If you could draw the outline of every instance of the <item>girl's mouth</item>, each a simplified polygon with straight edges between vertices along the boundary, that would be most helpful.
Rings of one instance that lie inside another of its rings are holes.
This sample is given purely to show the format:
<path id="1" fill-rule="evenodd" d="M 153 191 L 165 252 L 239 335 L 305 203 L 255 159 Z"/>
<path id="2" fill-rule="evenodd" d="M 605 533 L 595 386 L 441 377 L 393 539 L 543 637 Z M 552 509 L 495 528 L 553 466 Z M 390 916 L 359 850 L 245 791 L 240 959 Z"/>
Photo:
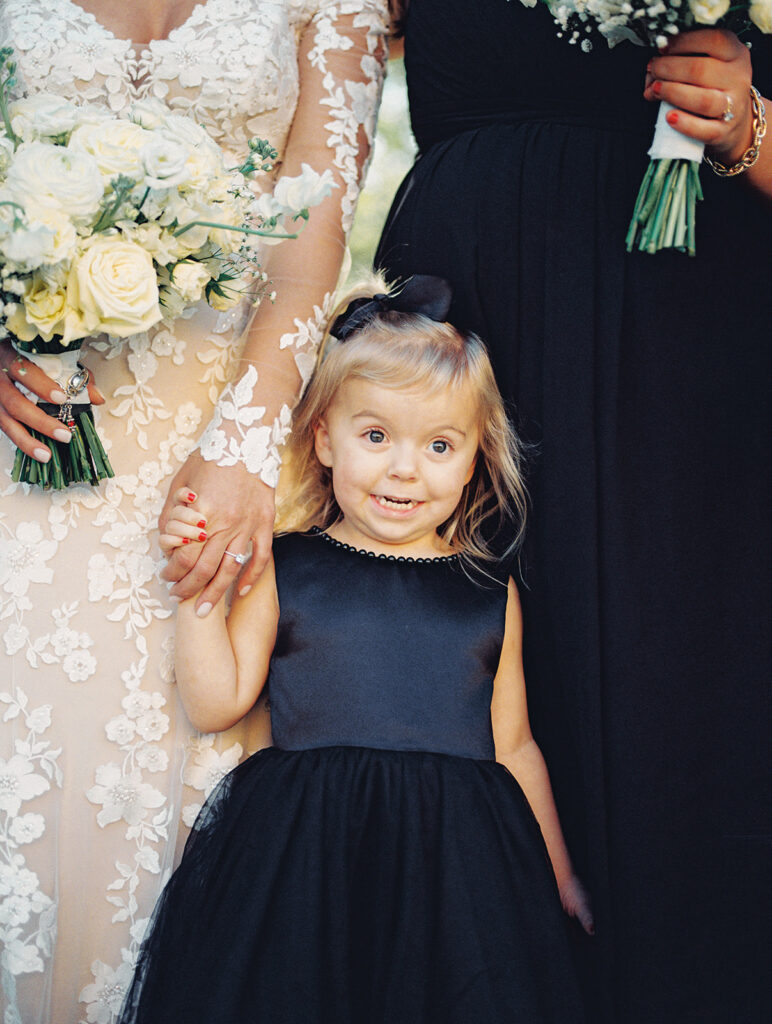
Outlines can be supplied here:
<path id="1" fill-rule="evenodd" d="M 382 508 L 398 511 L 410 511 L 422 503 L 414 499 L 380 495 L 372 495 L 373 500 Z"/>

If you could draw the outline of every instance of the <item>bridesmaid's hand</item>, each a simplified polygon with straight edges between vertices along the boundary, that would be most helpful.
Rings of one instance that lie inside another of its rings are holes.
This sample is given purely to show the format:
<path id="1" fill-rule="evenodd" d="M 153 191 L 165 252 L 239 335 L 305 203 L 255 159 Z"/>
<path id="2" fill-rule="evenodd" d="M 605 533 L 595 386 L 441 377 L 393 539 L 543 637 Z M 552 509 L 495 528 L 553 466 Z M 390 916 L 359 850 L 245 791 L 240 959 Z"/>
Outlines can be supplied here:
<path id="1" fill-rule="evenodd" d="M 8 339 L 1 339 L 0 344 L 0 428 L 17 447 L 36 460 L 45 463 L 50 459 L 50 449 L 30 434 L 25 427 L 29 427 L 47 436 L 66 443 L 70 440 L 71 434 L 61 421 L 46 414 L 24 395 L 16 385 L 20 384 L 44 402 L 60 404 L 66 400 L 66 396 L 59 385 L 30 361 L 17 353 Z M 89 401 L 94 405 L 103 404 L 105 400 L 94 385 L 90 374 L 88 388 Z"/>
<path id="2" fill-rule="evenodd" d="M 187 504 L 195 503 L 196 512 L 206 524 L 204 539 L 178 546 L 173 552 L 161 577 L 176 584 L 171 589 L 172 596 L 187 599 L 199 594 L 196 603 L 197 614 L 206 615 L 223 596 L 242 568 L 239 562 L 225 551 L 247 555 L 252 544 L 251 556 L 239 581 L 239 594 L 252 586 L 264 569 L 271 551 L 275 510 L 274 491 L 242 465 L 219 467 L 213 462 L 206 462 L 195 452 L 176 474 L 159 520 L 160 533 L 165 536 L 175 507 L 183 497 Z"/>
<path id="3" fill-rule="evenodd" d="M 752 73 L 750 54 L 734 33 L 721 29 L 706 28 L 682 33 L 672 38 L 667 47 L 649 62 L 644 93 L 646 100 L 665 100 L 678 109 L 669 113 L 667 119 L 673 128 L 685 135 L 705 143 L 710 156 L 727 165 L 737 162 L 752 142 L 752 110 L 750 100 Z M 724 122 L 723 115 L 730 105 L 735 117 Z"/>
<path id="4" fill-rule="evenodd" d="M 594 922 L 589 895 L 582 882 L 577 876 L 572 874 L 559 888 L 561 903 L 566 914 L 577 919 L 586 933 L 590 935 L 594 935 Z"/>

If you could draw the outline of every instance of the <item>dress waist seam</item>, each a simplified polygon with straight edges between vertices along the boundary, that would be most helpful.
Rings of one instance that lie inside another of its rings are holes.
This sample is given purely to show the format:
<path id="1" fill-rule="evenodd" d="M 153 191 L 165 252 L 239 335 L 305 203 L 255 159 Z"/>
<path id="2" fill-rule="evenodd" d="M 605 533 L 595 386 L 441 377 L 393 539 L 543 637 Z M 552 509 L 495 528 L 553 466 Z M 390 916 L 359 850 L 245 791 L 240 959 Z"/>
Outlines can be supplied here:
<path id="1" fill-rule="evenodd" d="M 424 154 L 435 146 L 447 143 L 488 129 L 505 127 L 518 128 L 530 125 L 547 125 L 556 127 L 585 129 L 597 132 L 608 132 L 614 134 L 623 134 L 650 139 L 652 135 L 654 122 L 633 122 L 618 120 L 613 117 L 589 119 L 585 117 L 560 115 L 545 111 L 533 110 L 485 121 L 476 120 L 465 125 L 447 126 L 447 132 L 437 135 L 438 126 L 436 122 L 432 123 L 431 131 L 424 131 L 420 122 L 413 121 L 413 131 L 418 143 L 420 153 Z M 428 136 L 430 141 L 422 141 L 422 136 Z"/>

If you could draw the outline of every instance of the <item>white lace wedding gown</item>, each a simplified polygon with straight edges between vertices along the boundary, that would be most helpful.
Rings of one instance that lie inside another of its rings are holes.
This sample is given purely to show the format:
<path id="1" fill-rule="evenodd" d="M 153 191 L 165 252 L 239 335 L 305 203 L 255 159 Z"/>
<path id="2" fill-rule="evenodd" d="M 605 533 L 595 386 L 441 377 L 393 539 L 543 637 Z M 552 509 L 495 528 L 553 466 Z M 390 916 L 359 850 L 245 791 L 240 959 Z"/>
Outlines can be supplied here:
<path id="1" fill-rule="evenodd" d="M 97 410 L 97 423 L 117 476 L 96 489 L 80 487 L 54 494 L 10 483 L 13 446 L 0 436 L 0 1001 L 2 1024 L 110 1024 L 118 1010 L 149 912 L 172 865 L 177 843 L 215 782 L 250 749 L 248 724 L 215 738 L 194 736 L 178 705 L 173 680 L 173 618 L 162 569 L 155 524 L 171 479 L 194 445 L 233 366 L 246 318 L 245 308 L 221 316 L 202 306 L 192 317 L 113 344 L 99 338 L 88 342 L 84 358 L 108 402 Z M 1 0 L 0 45 L 13 45 L 19 66 L 17 94 L 45 90 L 106 105 L 119 116 L 138 97 L 153 97 L 198 120 L 238 163 L 251 136 L 265 137 L 282 153 L 301 114 L 317 172 L 331 167 L 338 183 L 338 230 L 342 238 L 351 223 L 365 151 L 373 130 L 384 61 L 386 0 L 206 0 L 166 39 L 140 48 L 115 36 L 72 0 Z M 309 283 L 275 345 L 276 357 L 308 370 L 329 296 Z"/>

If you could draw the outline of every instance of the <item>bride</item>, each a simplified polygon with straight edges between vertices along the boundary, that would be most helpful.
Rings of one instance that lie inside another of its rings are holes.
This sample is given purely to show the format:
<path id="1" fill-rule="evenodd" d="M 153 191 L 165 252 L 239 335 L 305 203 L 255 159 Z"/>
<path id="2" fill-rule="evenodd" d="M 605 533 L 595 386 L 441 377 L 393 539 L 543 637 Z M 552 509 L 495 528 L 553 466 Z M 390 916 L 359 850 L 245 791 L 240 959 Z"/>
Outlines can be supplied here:
<path id="1" fill-rule="evenodd" d="M 234 580 L 251 545 L 253 554 L 237 585 L 243 589 L 258 576 L 270 548 L 277 449 L 302 377 L 309 371 L 340 266 L 372 137 L 385 57 L 386 0 L 135 0 L 5 0 L 0 7 L 0 45 L 14 47 L 18 96 L 47 89 L 61 96 L 105 105 L 119 117 L 137 99 L 155 99 L 203 124 L 236 164 L 246 153 L 250 136 L 266 137 L 280 153 L 278 174 L 300 174 L 302 163 L 333 172 L 337 188 L 311 215 L 299 239 L 266 248 L 261 261 L 277 297 L 263 302 L 247 330 L 249 303 L 223 315 L 201 304 L 191 316 L 120 341 L 92 338 L 82 351 L 99 392 L 92 390 L 98 426 L 117 476 L 94 489 L 82 485 L 57 494 L 10 483 L 14 446 L 45 459 L 28 426 L 51 436 L 59 424 L 27 401 L 18 384 L 49 401 L 54 383 L 0 342 L 0 532 L 0 1004 L 5 1024 L 110 1024 L 119 1008 L 147 919 L 185 829 L 219 777 L 267 737 L 266 712 L 255 711 L 248 729 L 215 737 L 193 735 L 177 704 L 172 669 L 172 600 L 206 587 L 198 603 L 203 616 Z M 194 492 L 204 515 L 198 541 L 182 548 L 165 570 L 157 540 L 166 495 L 182 485 Z M 245 423 L 266 425 L 273 433 L 255 473 L 242 442 Z M 234 419 L 212 418 L 220 395 L 242 377 L 249 386 Z"/>

